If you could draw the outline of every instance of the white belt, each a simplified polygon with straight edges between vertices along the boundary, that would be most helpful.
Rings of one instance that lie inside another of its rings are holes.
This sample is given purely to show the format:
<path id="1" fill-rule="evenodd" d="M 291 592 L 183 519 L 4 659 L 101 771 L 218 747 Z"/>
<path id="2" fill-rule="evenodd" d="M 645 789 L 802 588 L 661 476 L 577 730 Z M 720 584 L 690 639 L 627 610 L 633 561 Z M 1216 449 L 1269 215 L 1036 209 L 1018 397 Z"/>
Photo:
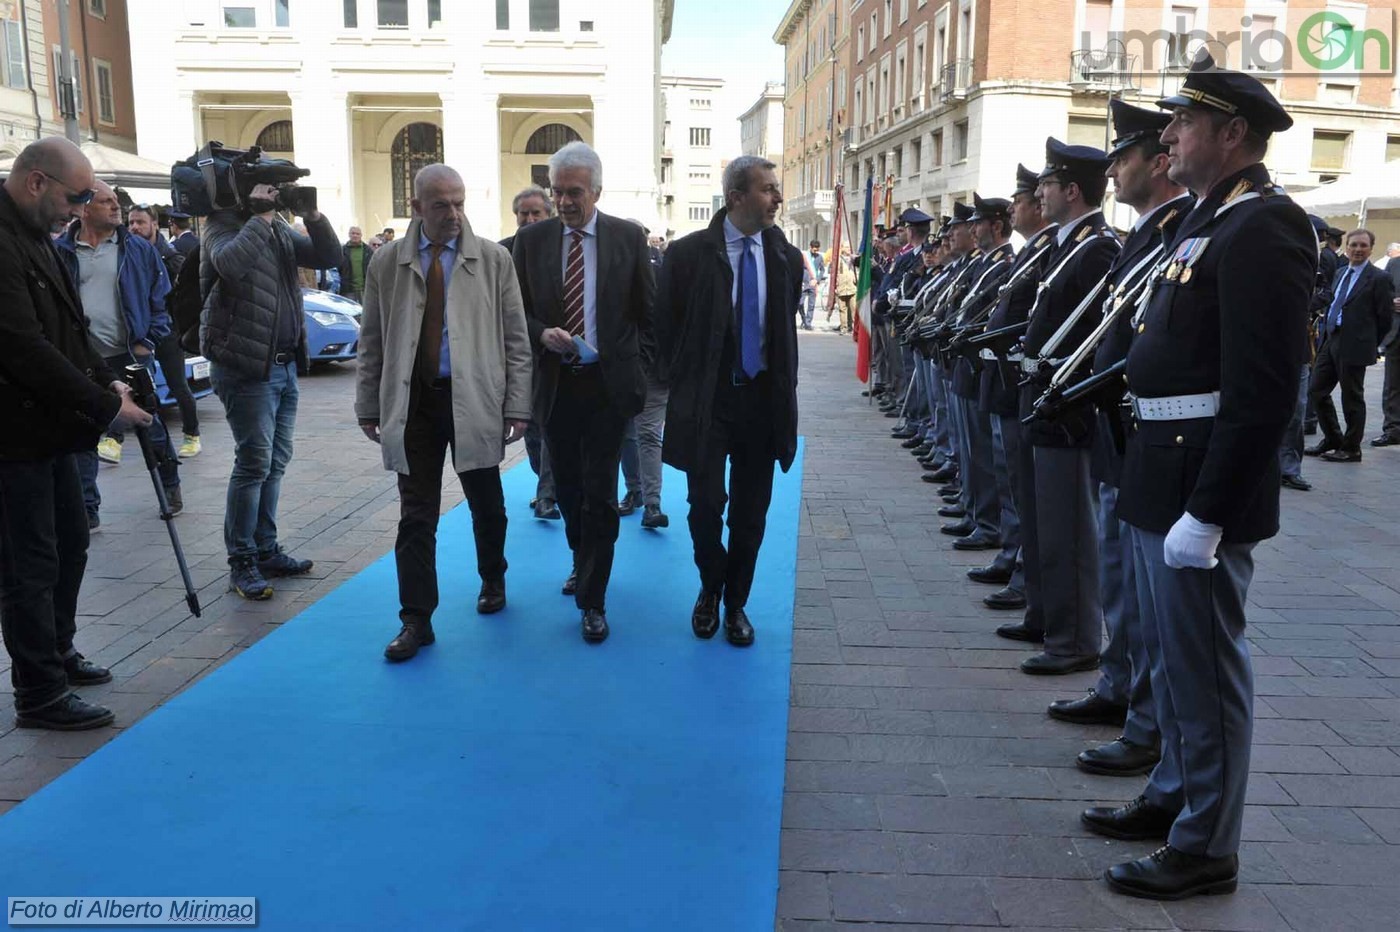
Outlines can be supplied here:
<path id="1" fill-rule="evenodd" d="M 1151 398 L 1132 398 L 1132 406 L 1135 417 L 1141 421 L 1168 421 L 1197 419 L 1215 416 L 1219 409 L 1219 392 Z"/>
<path id="2" fill-rule="evenodd" d="M 994 351 L 989 348 L 982 348 L 979 352 L 979 357 L 984 360 L 989 361 L 996 361 L 997 357 Z"/>
<path id="3" fill-rule="evenodd" d="M 1045 359 L 1038 357 L 1025 356 L 1019 359 L 1023 374 L 1032 375 L 1037 374 L 1041 369 L 1041 364 L 1044 363 L 1053 367 L 1059 365 L 1062 360 L 1056 359 Z"/>

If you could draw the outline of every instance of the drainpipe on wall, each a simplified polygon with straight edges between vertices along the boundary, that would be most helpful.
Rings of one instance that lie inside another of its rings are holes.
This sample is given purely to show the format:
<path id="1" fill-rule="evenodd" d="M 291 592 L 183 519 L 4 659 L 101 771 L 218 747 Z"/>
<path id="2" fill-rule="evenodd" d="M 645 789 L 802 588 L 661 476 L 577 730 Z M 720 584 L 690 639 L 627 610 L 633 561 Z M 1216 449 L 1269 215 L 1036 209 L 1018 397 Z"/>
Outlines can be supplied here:
<path id="1" fill-rule="evenodd" d="M 27 86 L 31 96 L 35 121 L 35 140 L 41 139 L 43 132 L 43 120 L 39 104 L 39 100 L 33 81 L 29 33 L 27 19 L 27 7 L 26 0 L 19 0 L 20 20 L 22 39 L 26 57 L 25 66 Z"/>

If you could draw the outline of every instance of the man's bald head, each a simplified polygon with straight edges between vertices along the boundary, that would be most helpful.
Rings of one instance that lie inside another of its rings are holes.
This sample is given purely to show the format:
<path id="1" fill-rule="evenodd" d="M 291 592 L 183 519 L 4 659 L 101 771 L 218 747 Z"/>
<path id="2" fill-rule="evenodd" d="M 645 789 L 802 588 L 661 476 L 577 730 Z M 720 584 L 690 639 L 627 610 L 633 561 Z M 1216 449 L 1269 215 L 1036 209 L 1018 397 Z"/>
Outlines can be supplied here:
<path id="1" fill-rule="evenodd" d="M 459 172 L 441 163 L 427 166 L 418 172 L 414 179 L 413 209 L 422 222 L 422 231 L 432 243 L 443 245 L 450 243 L 459 236 L 465 225 L 465 186 Z"/>
<path id="2" fill-rule="evenodd" d="M 80 207 L 90 199 L 94 178 L 91 164 L 79 148 L 63 137 L 47 137 L 30 144 L 16 157 L 5 187 L 29 225 L 47 233 L 79 215 Z"/>
<path id="3" fill-rule="evenodd" d="M 437 163 L 425 166 L 414 177 L 414 197 L 422 200 L 425 196 L 425 192 L 431 188 L 460 188 L 464 190 L 464 181 L 458 172 L 445 164 Z"/>

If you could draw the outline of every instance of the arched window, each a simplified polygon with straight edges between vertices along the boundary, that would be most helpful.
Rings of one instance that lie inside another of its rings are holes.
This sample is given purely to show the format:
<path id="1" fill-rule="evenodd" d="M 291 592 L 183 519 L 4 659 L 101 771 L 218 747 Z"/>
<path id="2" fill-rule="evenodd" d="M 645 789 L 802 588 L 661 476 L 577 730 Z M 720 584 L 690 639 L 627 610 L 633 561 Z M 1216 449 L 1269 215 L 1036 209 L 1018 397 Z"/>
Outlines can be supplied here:
<path id="1" fill-rule="evenodd" d="M 441 130 L 435 124 L 420 122 L 410 124 L 400 131 L 396 137 L 391 150 L 391 165 L 394 217 L 407 217 L 411 215 L 411 205 L 413 178 L 420 169 L 428 165 L 443 162 L 443 147 Z"/>
<path id="2" fill-rule="evenodd" d="M 581 137 L 573 129 L 566 125 L 556 123 L 546 125 L 535 131 L 528 140 L 525 150 L 526 154 L 551 155 L 570 142 L 581 141 Z"/>
<path id="3" fill-rule="evenodd" d="M 255 144 L 265 151 L 274 152 L 294 152 L 293 127 L 291 120 L 280 120 L 270 124 L 259 133 Z"/>

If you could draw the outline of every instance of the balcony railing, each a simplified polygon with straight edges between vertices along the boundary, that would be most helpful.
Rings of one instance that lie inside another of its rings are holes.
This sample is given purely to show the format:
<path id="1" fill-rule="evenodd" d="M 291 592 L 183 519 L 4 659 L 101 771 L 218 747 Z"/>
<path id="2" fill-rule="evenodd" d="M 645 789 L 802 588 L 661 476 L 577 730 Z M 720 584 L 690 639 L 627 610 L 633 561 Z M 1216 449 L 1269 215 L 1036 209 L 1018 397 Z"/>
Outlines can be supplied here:
<path id="1" fill-rule="evenodd" d="M 946 65 L 941 69 L 939 84 L 939 93 L 941 101 L 946 102 L 963 98 L 972 83 L 972 69 L 973 63 L 971 59 L 960 59 Z"/>
<path id="2" fill-rule="evenodd" d="M 1123 49 L 1112 46 L 1099 49 L 1083 49 L 1071 52 L 1071 66 L 1070 85 L 1077 90 L 1094 90 L 1112 92 L 1136 89 L 1141 85 L 1140 67 L 1138 63 L 1138 56 L 1126 53 Z"/>
<path id="3" fill-rule="evenodd" d="M 802 222 L 812 219 L 830 221 L 834 205 L 834 195 L 832 190 L 826 189 L 806 192 L 787 199 L 785 203 L 785 211 L 792 219 Z"/>

